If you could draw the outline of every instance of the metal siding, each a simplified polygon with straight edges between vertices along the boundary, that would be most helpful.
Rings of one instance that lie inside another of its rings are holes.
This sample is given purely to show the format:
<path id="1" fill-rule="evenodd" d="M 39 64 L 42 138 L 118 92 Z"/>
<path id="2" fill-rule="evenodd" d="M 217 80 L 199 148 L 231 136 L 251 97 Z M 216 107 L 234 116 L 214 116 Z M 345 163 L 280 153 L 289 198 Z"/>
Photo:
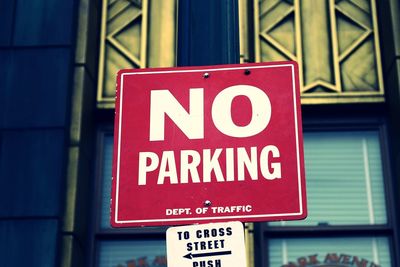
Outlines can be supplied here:
<path id="1" fill-rule="evenodd" d="M 12 266 L 16 267 L 21 266 L 33 266 L 48 267 L 55 266 L 56 251 L 57 247 L 56 242 L 56 235 L 58 224 L 57 220 L 26 220 L 22 221 L 18 220 L 11 220 L 9 221 L 0 221 L 0 257 L 2 266 Z"/>
<path id="2" fill-rule="evenodd" d="M 14 2 L 16 1 L 10 0 L 4 0 L 0 1 L 0 46 L 5 46 L 10 44 L 11 43 L 12 33 L 12 27 L 14 15 Z"/>
<path id="3" fill-rule="evenodd" d="M 73 39 L 72 30 L 74 14 L 74 1 L 44 0 L 19 0 L 17 3 L 15 24 L 14 45 L 22 46 L 27 45 L 71 45 Z"/>
<path id="4" fill-rule="evenodd" d="M 27 131 L 6 131 L 2 133 L 1 145 L 0 180 L 0 216 L 5 217 L 46 216 L 57 216 L 60 211 L 60 189 L 63 176 L 63 164 L 64 158 L 63 154 L 64 134 L 62 130 L 29 130 Z"/>
<path id="5" fill-rule="evenodd" d="M 0 128 L 50 127 L 61 127 L 65 125 L 69 86 L 70 50 L 62 48 L 51 48 L 46 49 L 34 49 L 8 50 L 3 52 L 8 62 L 0 71 L 6 73 L 5 77 L 1 77 L 0 97 L 2 99 L 2 117 L 0 121 Z"/>

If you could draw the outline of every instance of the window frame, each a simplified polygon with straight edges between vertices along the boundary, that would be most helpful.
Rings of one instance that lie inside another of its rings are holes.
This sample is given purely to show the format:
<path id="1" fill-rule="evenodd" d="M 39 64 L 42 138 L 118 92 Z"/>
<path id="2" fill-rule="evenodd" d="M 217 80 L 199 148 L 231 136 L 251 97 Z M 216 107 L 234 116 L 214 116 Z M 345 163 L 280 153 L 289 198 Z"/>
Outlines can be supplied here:
<path id="1" fill-rule="evenodd" d="M 106 136 L 110 135 L 113 136 L 114 132 L 114 128 L 113 123 L 106 123 L 98 126 L 96 133 L 96 146 L 94 178 L 92 213 L 92 221 L 89 233 L 91 237 L 92 243 L 90 247 L 91 253 L 90 252 L 91 257 L 89 266 L 99 266 L 100 244 L 103 241 L 119 241 L 128 240 L 132 241 L 137 240 L 158 240 L 165 243 L 166 235 L 166 229 L 169 227 L 149 227 L 127 228 L 117 228 L 101 229 L 101 211 L 102 205 L 101 201 L 102 195 L 102 187 L 104 154 L 104 143 Z"/>
<path id="2" fill-rule="evenodd" d="M 383 178 L 385 194 L 385 200 L 387 212 L 387 224 L 383 225 L 356 225 L 310 226 L 269 226 L 265 223 L 254 223 L 254 230 L 252 231 L 254 240 L 254 266 L 269 266 L 269 259 L 268 240 L 274 238 L 306 238 L 321 237 L 325 238 L 334 237 L 358 237 L 362 236 L 369 237 L 378 236 L 387 237 L 389 244 L 391 261 L 395 267 L 399 256 L 399 252 L 397 252 L 398 242 L 396 239 L 396 229 L 394 202 L 394 194 L 390 169 L 388 135 L 386 121 L 381 118 L 356 119 L 340 120 L 311 119 L 305 120 L 303 115 L 303 132 L 309 132 L 332 131 L 377 131 L 379 136 Z M 164 243 L 166 237 L 165 232 L 168 227 L 154 227 L 107 229 L 102 229 L 100 224 L 101 216 L 101 203 L 104 153 L 104 140 L 107 135 L 113 135 L 114 131 L 113 123 L 105 123 L 99 125 L 97 129 L 96 140 L 96 154 L 95 165 L 94 190 L 92 208 L 92 221 L 90 229 L 91 243 L 91 257 L 89 266 L 99 266 L 100 242 L 104 241 L 123 240 L 135 240 L 147 239 L 158 240 Z"/>
<path id="3" fill-rule="evenodd" d="M 387 213 L 387 223 L 374 225 L 346 225 L 300 226 L 268 226 L 266 222 L 258 223 L 254 223 L 254 228 L 255 266 L 269 267 L 269 240 L 279 238 L 321 238 L 344 237 L 385 237 L 388 239 L 390 258 L 393 266 L 397 266 L 399 256 L 398 247 L 398 243 L 396 239 L 397 233 L 396 220 L 395 216 L 393 184 L 391 175 L 389 151 L 389 146 L 388 142 L 389 138 L 386 124 L 386 120 L 378 117 L 342 119 L 313 118 L 309 119 L 305 119 L 303 113 L 303 132 L 309 132 L 350 131 L 377 131 L 380 145 L 380 153 L 382 165 L 382 169 L 383 187 L 385 195 L 385 201 Z"/>

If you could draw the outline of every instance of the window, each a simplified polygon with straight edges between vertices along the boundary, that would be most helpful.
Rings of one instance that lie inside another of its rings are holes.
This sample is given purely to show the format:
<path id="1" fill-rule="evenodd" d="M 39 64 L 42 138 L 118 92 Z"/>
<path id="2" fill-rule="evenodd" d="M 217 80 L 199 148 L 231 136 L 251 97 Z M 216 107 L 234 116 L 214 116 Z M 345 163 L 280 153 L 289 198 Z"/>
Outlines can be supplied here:
<path id="1" fill-rule="evenodd" d="M 95 204 L 95 210 L 94 245 L 96 252 L 93 266 L 106 267 L 166 267 L 166 257 L 165 228 L 159 227 L 147 227 L 144 229 L 139 228 L 135 229 L 113 229 L 110 225 L 110 201 L 112 168 L 113 144 L 113 133 L 112 128 L 108 129 L 101 129 L 99 133 L 98 150 L 98 172 L 96 184 L 98 188 L 97 189 Z"/>
<path id="2" fill-rule="evenodd" d="M 304 134 L 304 153 L 306 170 L 307 193 L 309 214 L 307 219 L 303 221 L 282 222 L 277 224 L 290 226 L 335 225 L 387 224 L 384 188 L 379 137 L 378 131 L 358 131 L 344 132 L 332 131 L 330 132 L 309 132 Z"/>
<path id="3" fill-rule="evenodd" d="M 388 238 L 379 237 L 342 237 L 340 238 L 316 238 L 298 239 L 300 238 L 272 239 L 269 243 L 269 266 L 282 266 L 282 262 L 289 266 L 297 266 L 306 263 L 310 265 L 315 264 L 352 264 L 355 266 L 375 266 L 372 264 L 383 266 L 392 266 L 390 259 Z"/>
<path id="4" fill-rule="evenodd" d="M 99 253 L 98 266 L 101 267 L 161 267 L 166 267 L 165 245 L 161 242 L 157 240 L 140 240 L 128 241 L 122 240 L 124 241 L 101 241 L 99 245 Z"/>
<path id="5" fill-rule="evenodd" d="M 110 222 L 110 211 L 111 187 L 112 167 L 113 145 L 113 134 L 109 133 L 104 135 L 102 146 L 103 147 L 102 160 L 101 169 L 102 167 L 101 184 L 101 196 L 100 229 L 111 229 Z"/>
<path id="6" fill-rule="evenodd" d="M 353 129 L 321 131 L 310 131 L 304 133 L 304 148 L 306 172 L 308 207 L 308 216 L 306 220 L 300 221 L 287 221 L 264 223 L 256 225 L 259 236 L 255 236 L 258 240 L 261 249 L 258 253 L 260 266 L 285 266 L 289 267 L 306 266 L 314 264 L 331 264 L 335 266 L 341 264 L 354 264 L 354 266 L 392 266 L 391 239 L 393 233 L 392 224 L 388 215 L 390 211 L 386 200 L 388 194 L 385 189 L 384 165 L 381 135 L 382 130 L 377 127 L 365 129 Z"/>
<path id="7" fill-rule="evenodd" d="M 392 246 L 393 226 L 391 219 L 385 173 L 384 155 L 382 131 L 379 127 L 371 128 L 350 129 L 310 131 L 304 133 L 304 143 L 309 217 L 303 221 L 286 221 L 255 224 L 256 258 L 255 266 L 274 266 L 297 267 L 306 264 L 352 264 L 356 266 L 394 266 Z M 94 231 L 95 241 L 95 266 L 108 267 L 155 267 L 166 266 L 165 228 L 155 227 L 148 227 L 141 229 L 112 229 L 109 225 L 109 215 L 113 142 L 112 129 L 100 130 L 98 161 L 98 184 L 96 220 L 97 224 Z"/>

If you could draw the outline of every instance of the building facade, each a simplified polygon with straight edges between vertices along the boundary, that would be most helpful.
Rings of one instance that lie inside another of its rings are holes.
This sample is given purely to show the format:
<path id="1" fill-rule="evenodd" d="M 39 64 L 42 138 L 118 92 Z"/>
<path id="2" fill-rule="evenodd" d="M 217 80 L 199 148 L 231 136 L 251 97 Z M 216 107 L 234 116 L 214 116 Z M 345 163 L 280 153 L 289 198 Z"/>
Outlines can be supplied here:
<path id="1" fill-rule="evenodd" d="M 0 248 L 1 266 L 46 266 L 157 267 L 166 266 L 165 227 L 148 227 L 137 229 L 112 229 L 109 220 L 116 72 L 121 69 L 245 62 L 261 62 L 291 60 L 298 61 L 300 72 L 306 172 L 309 217 L 302 221 L 245 224 L 248 267 L 303 266 L 400 266 L 400 232 L 398 211 L 400 207 L 400 5 L 397 0 L 243 0 L 199 1 L 167 0 L 105 0 L 99 1 L 7 0 L 0 3 Z M 238 51 L 229 62 L 212 61 L 227 50 Z M 219 39 L 206 37 L 223 33 Z M 196 21 L 189 28 L 187 21 Z"/>

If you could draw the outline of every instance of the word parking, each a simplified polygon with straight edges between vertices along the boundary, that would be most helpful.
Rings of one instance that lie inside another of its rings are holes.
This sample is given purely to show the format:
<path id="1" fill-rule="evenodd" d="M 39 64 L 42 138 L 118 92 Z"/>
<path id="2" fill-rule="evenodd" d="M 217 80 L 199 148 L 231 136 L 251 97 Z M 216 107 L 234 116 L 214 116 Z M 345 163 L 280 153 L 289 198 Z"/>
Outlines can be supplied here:
<path id="1" fill-rule="evenodd" d="M 279 158 L 279 149 L 273 145 L 267 145 L 257 152 L 257 147 L 250 147 L 250 156 L 244 147 L 232 148 L 203 149 L 201 154 L 195 150 L 182 150 L 177 154 L 173 151 L 163 151 L 161 156 L 151 152 L 139 152 L 139 166 L 138 185 L 146 185 L 148 172 L 157 171 L 158 175 L 157 184 L 163 184 L 167 178 L 171 184 L 189 183 L 189 173 L 193 183 L 211 182 L 211 172 L 215 172 L 216 182 L 234 181 L 236 176 L 238 181 L 243 181 L 245 177 L 245 167 L 250 174 L 251 180 L 258 180 L 258 166 L 261 170 L 262 176 L 269 180 L 281 178 L 280 162 L 270 163 L 271 159 Z M 266 128 L 271 116 L 271 106 L 268 96 L 261 90 L 253 86 L 237 85 L 222 90 L 214 100 L 212 107 L 212 118 L 217 129 L 223 134 L 240 138 L 256 135 Z M 203 89 L 190 89 L 190 113 L 186 111 L 174 97 L 169 90 L 159 90 L 151 91 L 150 122 L 150 130 L 149 141 L 155 141 L 164 140 L 165 117 L 169 116 L 172 120 L 189 139 L 204 139 L 203 114 Z M 233 99 L 239 96 L 245 96 L 250 100 L 252 109 L 252 117 L 250 123 L 245 126 L 236 126 L 232 120 L 231 107 Z M 225 154 L 226 173 L 222 172 L 219 160 L 220 154 Z M 180 170 L 177 170 L 176 158 L 180 158 Z M 202 171 L 202 182 L 199 175 L 199 166 Z M 237 171 L 235 174 L 235 166 L 237 166 Z"/>

